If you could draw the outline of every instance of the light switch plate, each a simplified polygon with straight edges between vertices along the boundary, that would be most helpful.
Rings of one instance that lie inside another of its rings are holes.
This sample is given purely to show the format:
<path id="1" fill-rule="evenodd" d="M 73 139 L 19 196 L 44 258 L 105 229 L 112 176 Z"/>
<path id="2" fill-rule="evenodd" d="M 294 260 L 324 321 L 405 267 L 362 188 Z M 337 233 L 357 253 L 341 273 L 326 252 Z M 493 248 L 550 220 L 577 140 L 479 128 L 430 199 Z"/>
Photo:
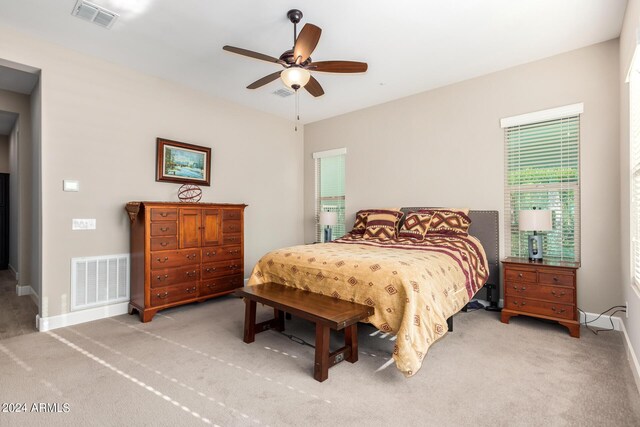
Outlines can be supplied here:
<path id="1" fill-rule="evenodd" d="M 72 219 L 72 230 L 95 230 L 96 228 L 96 219 Z"/>
<path id="2" fill-rule="evenodd" d="M 78 192 L 79 190 L 79 181 L 75 180 L 63 180 L 63 191 L 70 192 Z"/>

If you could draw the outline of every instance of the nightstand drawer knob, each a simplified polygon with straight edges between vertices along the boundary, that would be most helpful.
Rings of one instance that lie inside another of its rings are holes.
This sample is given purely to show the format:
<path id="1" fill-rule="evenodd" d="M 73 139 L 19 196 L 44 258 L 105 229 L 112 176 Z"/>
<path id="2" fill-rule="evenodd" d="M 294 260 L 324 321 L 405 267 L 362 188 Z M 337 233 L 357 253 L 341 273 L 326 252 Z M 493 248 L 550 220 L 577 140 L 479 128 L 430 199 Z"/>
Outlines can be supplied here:
<path id="1" fill-rule="evenodd" d="M 522 278 L 523 276 L 522 272 L 521 274 L 520 272 L 518 275 L 519 278 Z"/>

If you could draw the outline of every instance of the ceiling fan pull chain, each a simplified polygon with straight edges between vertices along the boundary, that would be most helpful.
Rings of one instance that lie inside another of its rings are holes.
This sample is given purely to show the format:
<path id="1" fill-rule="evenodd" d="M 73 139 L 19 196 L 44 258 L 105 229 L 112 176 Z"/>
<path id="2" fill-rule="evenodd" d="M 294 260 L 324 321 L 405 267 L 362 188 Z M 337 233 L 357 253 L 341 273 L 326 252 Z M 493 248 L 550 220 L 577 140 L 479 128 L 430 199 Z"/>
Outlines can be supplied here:
<path id="1" fill-rule="evenodd" d="M 298 129 L 299 115 L 299 92 L 297 89 L 295 92 L 295 129 L 296 133 Z"/>

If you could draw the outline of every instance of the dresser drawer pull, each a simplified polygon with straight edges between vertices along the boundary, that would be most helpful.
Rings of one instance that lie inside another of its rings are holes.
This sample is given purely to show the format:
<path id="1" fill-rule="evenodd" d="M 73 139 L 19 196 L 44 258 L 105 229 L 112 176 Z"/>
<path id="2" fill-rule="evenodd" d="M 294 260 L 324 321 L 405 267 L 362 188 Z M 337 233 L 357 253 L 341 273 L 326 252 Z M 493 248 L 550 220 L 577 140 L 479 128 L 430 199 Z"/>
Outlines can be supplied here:
<path id="1" fill-rule="evenodd" d="M 161 299 L 167 298 L 168 296 L 168 292 L 164 292 L 164 294 L 157 294 L 156 296 Z"/>
<path id="2" fill-rule="evenodd" d="M 237 269 L 241 266 L 237 265 L 232 265 L 228 266 L 228 268 L 234 270 L 232 269 Z"/>
<path id="3" fill-rule="evenodd" d="M 517 289 L 519 288 L 515 285 L 513 285 L 513 289 L 517 291 L 525 291 L 526 289 L 525 285 L 524 287 L 523 285 L 521 289 Z"/>
<path id="4" fill-rule="evenodd" d="M 234 255 L 235 254 L 239 254 L 240 250 L 230 250 L 229 249 L 228 254 Z"/>
<path id="5" fill-rule="evenodd" d="M 557 282 L 559 280 L 557 276 L 554 276 L 553 279 L 554 282 Z"/>
<path id="6" fill-rule="evenodd" d="M 188 272 L 184 273 L 189 277 L 193 277 L 198 273 L 195 270 L 191 272 L 186 271 Z"/>
<path id="7" fill-rule="evenodd" d="M 167 227 L 162 227 L 161 226 L 160 231 L 164 232 L 169 231 L 169 228 Z"/>
<path id="8" fill-rule="evenodd" d="M 520 278 L 524 277 L 523 276 L 523 273 L 519 273 L 518 276 Z"/>
<path id="9" fill-rule="evenodd" d="M 163 263 L 167 261 L 168 259 L 169 258 L 165 256 L 163 259 L 159 258 L 156 259 L 157 262 Z"/>
<path id="10" fill-rule="evenodd" d="M 167 279 L 169 277 L 168 274 L 163 275 L 165 276 L 158 275 L 157 278 L 157 280 L 162 281 L 160 280 Z"/>
<path id="11" fill-rule="evenodd" d="M 216 271 L 216 268 L 209 267 L 204 270 L 208 273 L 210 273 Z"/>
<path id="12" fill-rule="evenodd" d="M 196 258 L 196 254 L 195 253 L 193 254 L 187 254 L 186 257 L 187 259 L 192 260 Z"/>
<path id="13" fill-rule="evenodd" d="M 212 251 L 214 252 L 207 252 L 206 255 L 208 257 L 214 256 L 216 255 L 216 251 Z"/>
<path id="14" fill-rule="evenodd" d="M 168 215 L 168 213 L 166 212 L 162 212 L 161 211 L 160 216 L 165 217 L 169 216 Z"/>
<path id="15" fill-rule="evenodd" d="M 522 306 L 522 307 L 526 305 L 526 302 L 522 302 L 521 301 L 520 306 Z M 516 301 L 514 301 L 514 305 L 518 306 L 520 304 Z"/>
<path id="16" fill-rule="evenodd" d="M 168 245 L 170 243 L 166 242 L 161 242 L 160 245 L 164 247 Z"/>
<path id="17" fill-rule="evenodd" d="M 565 295 L 565 292 L 563 291 L 561 291 L 559 295 L 557 294 L 555 290 L 553 290 L 551 291 L 552 295 L 553 295 L 557 297 L 561 297 Z"/>
<path id="18" fill-rule="evenodd" d="M 232 241 L 236 241 L 237 239 L 237 237 L 228 237 L 227 240 Z"/>
<path id="19" fill-rule="evenodd" d="M 558 314 L 562 314 L 562 313 L 566 312 L 566 309 L 557 309 L 556 307 L 552 307 L 551 309 Z"/>
<path id="20" fill-rule="evenodd" d="M 196 291 L 196 287 L 191 287 L 193 288 L 187 288 L 186 291 L 188 293 L 192 293 Z"/>

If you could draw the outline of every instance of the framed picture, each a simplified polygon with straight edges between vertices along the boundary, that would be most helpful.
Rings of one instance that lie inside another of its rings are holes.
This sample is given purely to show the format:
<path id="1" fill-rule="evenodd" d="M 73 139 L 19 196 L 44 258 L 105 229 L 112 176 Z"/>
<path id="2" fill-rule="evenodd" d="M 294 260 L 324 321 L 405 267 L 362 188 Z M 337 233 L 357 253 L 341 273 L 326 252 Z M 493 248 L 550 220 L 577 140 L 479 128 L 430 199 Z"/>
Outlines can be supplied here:
<path id="1" fill-rule="evenodd" d="M 199 185 L 210 186 L 211 154 L 211 148 L 159 138 L 157 138 L 157 172 L 156 181 L 172 182 L 177 183 L 190 183 Z"/>

